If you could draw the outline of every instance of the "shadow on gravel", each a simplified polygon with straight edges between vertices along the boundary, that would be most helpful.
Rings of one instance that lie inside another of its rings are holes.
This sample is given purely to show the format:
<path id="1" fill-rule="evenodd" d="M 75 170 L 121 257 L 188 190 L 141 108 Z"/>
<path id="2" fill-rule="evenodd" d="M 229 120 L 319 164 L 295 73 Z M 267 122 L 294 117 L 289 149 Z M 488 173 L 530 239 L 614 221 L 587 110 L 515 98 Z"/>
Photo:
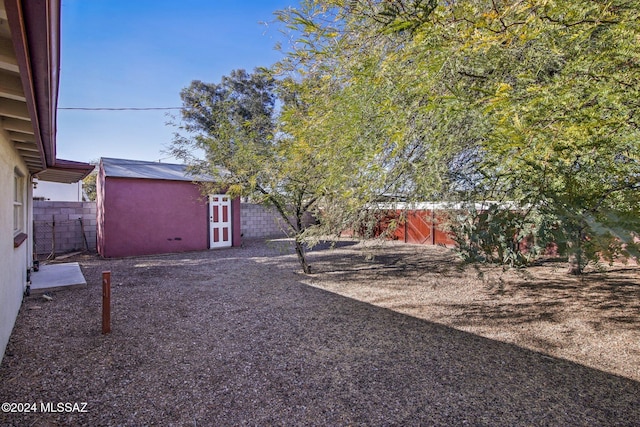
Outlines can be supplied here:
<path id="1" fill-rule="evenodd" d="M 147 258 L 125 261 L 94 260 L 83 266 L 89 283 L 88 290 L 58 292 L 49 306 L 34 298 L 25 301 L 0 370 L 0 402 L 88 402 L 87 413 L 22 414 L 0 413 L 1 425 L 332 425 L 440 425 L 516 426 L 521 425 L 637 425 L 640 415 L 640 383 L 368 304 L 299 283 L 289 264 L 281 268 L 246 259 L 226 263 L 214 258 L 233 258 L 239 251 L 229 251 L 222 255 L 193 255 L 203 261 L 179 266 L 184 256 Z M 112 335 L 102 336 L 98 333 L 100 286 L 99 271 L 109 268 L 117 284 L 112 291 L 114 306 Z M 151 260 L 171 262 L 171 270 Z M 149 263 L 144 269 L 134 266 Z"/>
<path id="2" fill-rule="evenodd" d="M 447 251 L 442 251 L 440 247 L 430 247 L 424 246 L 417 250 L 411 245 L 401 245 L 387 244 L 383 242 L 374 244 L 370 247 L 357 247 L 353 253 L 347 254 L 330 246 L 326 247 L 318 253 L 312 251 L 307 254 L 315 274 L 338 273 L 346 281 L 353 279 L 359 280 L 363 271 L 370 271 L 373 276 L 377 278 L 420 276 L 427 274 L 438 274 L 452 276 L 458 275 L 463 267 L 453 254 Z M 341 247 L 344 248 L 355 246 L 359 242 L 352 242 Z M 424 250 L 429 256 L 424 256 Z"/>
<path id="3" fill-rule="evenodd" d="M 501 293 L 510 296 L 514 296 L 523 301 L 528 301 L 528 304 L 508 304 L 502 307 L 496 307 L 495 318 L 505 316 L 506 313 L 513 313 L 512 321 L 534 321 L 546 317 L 550 320 L 562 317 L 565 310 L 577 304 L 582 310 L 596 313 L 599 318 L 619 323 L 619 327 L 632 329 L 640 327 L 640 282 L 633 282 L 627 277 L 623 281 L 617 276 L 622 270 L 615 270 L 607 273 L 590 274 L 580 279 L 570 277 L 563 280 L 556 277 L 552 280 L 544 280 L 533 278 L 519 282 Z M 473 322 L 474 312 L 479 316 L 486 316 L 490 314 L 486 312 L 485 307 L 470 307 L 468 321 Z M 636 315 L 628 315 L 624 313 L 633 313 Z"/>
<path id="4" fill-rule="evenodd" d="M 460 313 L 454 324 L 458 326 L 472 325 L 480 322 L 518 324 L 525 324 L 542 320 L 554 321 L 563 317 L 566 309 L 575 309 L 577 304 L 581 309 L 596 313 L 599 318 L 618 323 L 621 328 L 640 328 L 640 279 L 638 269 L 614 268 L 606 272 L 590 272 L 581 277 L 566 274 L 566 269 L 556 267 L 554 262 L 549 261 L 540 266 L 531 268 L 520 275 L 506 275 L 505 283 L 498 283 L 496 278 L 500 273 L 492 273 L 492 280 L 485 283 L 493 298 L 490 305 L 484 302 L 472 303 L 466 302 L 446 304 L 449 309 Z M 470 265 L 466 267 L 452 254 L 439 248 L 420 248 L 424 252 L 419 252 L 409 246 L 405 247 L 393 247 L 395 252 L 384 251 L 377 253 L 376 248 L 370 249 L 372 256 L 354 255 L 347 256 L 339 251 L 329 251 L 312 255 L 312 265 L 317 275 L 331 274 L 331 280 L 356 286 L 364 282 L 389 281 L 405 279 L 399 287 L 413 286 L 427 280 L 433 282 L 459 279 L 458 286 L 465 286 L 465 277 L 475 279 L 476 273 Z"/>
<path id="5" fill-rule="evenodd" d="M 312 246 L 307 248 L 307 250 L 316 252 L 320 251 L 324 251 L 341 248 L 351 247 L 356 245 L 360 242 L 357 240 L 337 240 L 335 241 L 322 241 Z"/>

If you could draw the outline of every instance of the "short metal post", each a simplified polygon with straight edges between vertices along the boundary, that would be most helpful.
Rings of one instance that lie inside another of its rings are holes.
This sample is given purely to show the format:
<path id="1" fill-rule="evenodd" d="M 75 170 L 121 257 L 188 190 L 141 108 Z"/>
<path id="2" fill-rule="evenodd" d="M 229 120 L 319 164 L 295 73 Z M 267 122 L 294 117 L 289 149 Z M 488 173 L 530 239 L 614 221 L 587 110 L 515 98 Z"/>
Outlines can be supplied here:
<path id="1" fill-rule="evenodd" d="M 102 272 L 102 334 L 107 334 L 111 332 L 110 317 L 111 284 L 111 275 L 110 271 Z"/>

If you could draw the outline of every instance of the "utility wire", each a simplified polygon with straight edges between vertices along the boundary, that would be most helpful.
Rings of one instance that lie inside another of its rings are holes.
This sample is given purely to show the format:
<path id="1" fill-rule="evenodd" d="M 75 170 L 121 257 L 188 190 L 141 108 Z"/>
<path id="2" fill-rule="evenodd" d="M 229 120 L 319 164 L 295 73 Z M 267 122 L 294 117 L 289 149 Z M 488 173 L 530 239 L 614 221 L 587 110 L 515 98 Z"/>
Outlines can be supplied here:
<path id="1" fill-rule="evenodd" d="M 114 108 L 108 107 L 58 107 L 58 110 L 72 110 L 95 111 L 137 111 L 160 110 L 179 110 L 183 107 L 112 107 Z"/>

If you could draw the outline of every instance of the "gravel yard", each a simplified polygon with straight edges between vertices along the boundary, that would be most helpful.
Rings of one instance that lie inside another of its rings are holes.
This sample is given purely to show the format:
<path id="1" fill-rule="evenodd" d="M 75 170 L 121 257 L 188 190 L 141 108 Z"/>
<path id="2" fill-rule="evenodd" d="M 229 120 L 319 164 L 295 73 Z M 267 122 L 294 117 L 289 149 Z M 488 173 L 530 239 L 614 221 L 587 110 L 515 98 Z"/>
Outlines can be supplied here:
<path id="1" fill-rule="evenodd" d="M 446 248 L 412 245 L 341 242 L 336 249 L 316 248 L 309 255 L 314 275 L 301 275 L 289 241 L 249 242 L 243 248 L 109 260 L 92 255 L 77 256 L 89 287 L 55 292 L 51 302 L 33 294 L 25 299 L 0 369 L 0 402 L 35 403 L 37 413 L 0 413 L 0 425 L 33 426 L 80 425 L 182 425 L 186 426 L 279 425 L 394 425 L 579 426 L 640 425 L 640 267 L 614 265 L 607 274 L 592 272 L 581 278 L 566 275 L 566 264 L 549 262 L 531 269 L 526 276 L 494 269 L 484 270 L 485 280 L 479 280 L 473 267 L 463 269 Z M 112 272 L 112 334 L 101 336 L 101 271 Z M 72 412 L 42 412 L 58 402 L 80 403 Z"/>

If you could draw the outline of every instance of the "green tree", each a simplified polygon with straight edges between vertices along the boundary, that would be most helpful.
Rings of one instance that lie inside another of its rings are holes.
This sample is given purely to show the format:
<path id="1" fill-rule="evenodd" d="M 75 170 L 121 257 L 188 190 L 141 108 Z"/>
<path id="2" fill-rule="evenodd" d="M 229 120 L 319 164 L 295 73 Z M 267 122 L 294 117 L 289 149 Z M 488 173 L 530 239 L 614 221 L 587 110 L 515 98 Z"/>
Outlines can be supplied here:
<path id="1" fill-rule="evenodd" d="M 348 198 L 363 192 L 378 194 L 389 188 L 406 198 L 508 202 L 522 216 L 476 214 L 474 227 L 465 228 L 472 233 L 502 230 L 502 236 L 486 247 L 482 259 L 522 260 L 513 239 L 529 235 L 539 250 L 552 240 L 573 260 L 575 271 L 581 271 L 588 260 L 638 255 L 637 239 L 640 228 L 640 178 L 638 108 L 640 72 L 639 1 L 583 2 L 572 0 L 534 0 L 519 2 L 499 0 L 466 0 L 439 3 L 427 0 L 306 0 L 299 8 L 282 11 L 279 15 L 296 40 L 281 68 L 303 78 L 319 75 L 324 84 L 308 107 L 310 123 L 319 137 L 331 138 L 350 155 L 361 155 L 360 169 L 342 194 Z M 358 199 L 358 206 L 371 197 Z"/>
<path id="2" fill-rule="evenodd" d="M 98 172 L 96 167 L 92 172 L 83 179 L 83 189 L 85 196 L 86 194 L 87 201 L 96 201 L 96 181 Z M 94 160 L 90 162 L 93 165 L 97 165 L 100 161 Z"/>
<path id="3" fill-rule="evenodd" d="M 637 118 L 639 87 L 631 83 L 640 79 L 639 16 L 638 2 L 614 2 L 536 1 L 519 3 L 470 1 L 459 3 L 449 10 L 457 32 L 464 36 L 465 43 L 458 46 L 457 55 L 465 60 L 455 62 L 450 69 L 456 72 L 455 85 L 473 94 L 461 97 L 473 108 L 480 108 L 490 124 L 479 145 L 483 156 L 476 166 L 484 178 L 475 185 L 481 196 L 515 201 L 518 205 L 535 207 L 521 210 L 539 217 L 536 239 L 539 247 L 552 240 L 571 258 L 574 272 L 581 272 L 587 262 L 638 255 L 638 247 L 634 240 L 640 228 L 638 220 L 640 184 L 639 137 Z"/>
<path id="4" fill-rule="evenodd" d="M 294 237 L 296 253 L 303 271 L 310 274 L 311 269 L 306 259 L 304 236 L 306 228 L 305 218 L 317 209 L 320 201 L 330 190 L 330 183 L 326 178 L 327 168 L 333 167 L 326 160 L 327 150 L 317 142 L 289 131 L 304 109 L 299 91 L 303 88 L 291 81 L 277 81 L 266 70 L 257 70 L 252 73 L 237 69 L 218 84 L 195 81 L 181 92 L 183 104 L 181 124 L 172 144 L 171 154 L 189 163 L 195 172 L 208 174 L 216 178 L 215 187 L 231 194 L 249 196 L 255 201 L 273 206 L 288 226 L 290 234 Z"/>
<path id="5" fill-rule="evenodd" d="M 409 68 L 402 46 L 411 39 L 407 36 L 384 32 L 384 17 L 380 17 L 371 1 L 319 1 L 301 1 L 299 8 L 279 11 L 278 18 L 290 33 L 292 43 L 285 59 L 276 65 L 275 71 L 303 83 L 310 88 L 303 115 L 288 131 L 331 147 L 327 152 L 327 161 L 332 164 L 348 161 L 339 167 L 327 169 L 334 188 L 331 201 L 325 199 L 321 232 L 325 233 L 341 229 L 372 230 L 375 220 L 377 202 L 385 200 L 410 200 L 441 197 L 447 181 L 447 164 L 455 158 L 457 140 L 449 137 L 452 128 L 461 129 L 460 124 L 440 119 L 429 97 L 415 90 L 415 81 L 436 85 L 435 79 Z"/>

